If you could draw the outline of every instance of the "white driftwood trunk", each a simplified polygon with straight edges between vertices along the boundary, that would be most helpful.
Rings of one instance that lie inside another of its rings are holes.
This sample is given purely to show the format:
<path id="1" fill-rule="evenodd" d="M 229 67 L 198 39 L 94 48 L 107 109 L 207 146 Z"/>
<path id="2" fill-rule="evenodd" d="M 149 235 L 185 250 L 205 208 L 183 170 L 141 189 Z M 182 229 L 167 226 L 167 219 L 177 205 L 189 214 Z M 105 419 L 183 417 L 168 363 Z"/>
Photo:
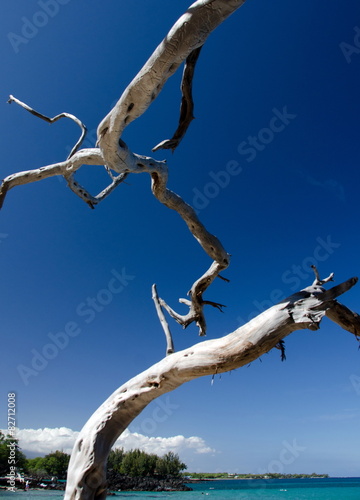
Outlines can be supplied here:
<path id="1" fill-rule="evenodd" d="M 67 500 L 88 500 L 105 498 L 107 490 L 105 472 L 108 455 L 117 438 L 151 401 L 193 379 L 203 376 L 225 372 L 246 365 L 273 348 L 285 337 L 295 330 L 306 329 L 317 330 L 324 314 L 355 335 L 360 335 L 360 322 L 358 316 L 337 302 L 335 298 L 349 289 L 358 281 L 355 277 L 346 282 L 326 291 L 316 282 L 311 286 L 272 307 L 232 333 L 224 337 L 199 343 L 189 348 L 166 357 L 159 362 L 121 386 L 103 403 L 87 422 L 77 438 L 70 460 L 65 498 Z"/>

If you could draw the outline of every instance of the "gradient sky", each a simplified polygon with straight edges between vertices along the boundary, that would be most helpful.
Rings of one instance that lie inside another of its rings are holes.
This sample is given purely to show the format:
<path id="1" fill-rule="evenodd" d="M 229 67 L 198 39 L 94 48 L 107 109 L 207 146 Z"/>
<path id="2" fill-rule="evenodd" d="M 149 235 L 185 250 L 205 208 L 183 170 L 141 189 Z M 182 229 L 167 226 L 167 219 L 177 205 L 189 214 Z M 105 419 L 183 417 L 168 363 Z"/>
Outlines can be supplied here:
<path id="1" fill-rule="evenodd" d="M 167 151 L 152 154 L 158 159 L 168 159 L 170 173 L 169 186 L 194 205 L 207 228 L 219 237 L 233 261 L 224 274 L 231 282 L 216 281 L 205 297 L 227 305 L 224 314 L 208 309 L 208 339 L 226 335 L 257 313 L 314 281 L 309 266 L 316 263 L 323 278 L 334 271 L 336 284 L 359 274 L 359 229 L 360 6 L 358 1 L 301 2 L 250 0 L 212 34 L 201 53 L 194 81 L 195 117 L 187 135 L 174 155 Z M 93 211 L 74 195 L 60 177 L 10 190 L 0 215 L 1 301 L 1 403 L 0 428 L 7 429 L 7 392 L 16 392 L 20 445 L 32 455 L 71 447 L 72 440 L 92 413 L 119 385 L 164 357 L 165 341 L 151 298 L 151 285 L 156 281 L 160 295 L 173 306 L 211 263 L 176 213 L 165 208 L 151 196 L 148 176 L 132 176 Z M 359 476 L 360 354 L 355 338 L 324 318 L 319 332 L 297 331 L 286 340 L 287 362 L 282 362 L 276 349 L 250 365 L 228 374 L 196 380 L 151 404 L 131 425 L 121 444 L 128 447 L 142 446 L 157 453 L 173 449 L 194 471 L 328 473 L 332 475 Z M 62 121 L 51 126 L 6 101 L 10 93 L 50 117 L 65 111 L 77 115 L 89 128 L 86 146 L 94 146 L 96 127 L 187 5 L 188 1 L 144 0 L 131 1 L 16 0 L 2 3 L 0 23 L 1 79 L 0 121 L 2 144 L 1 177 L 63 160 L 79 135 L 75 124 Z M 123 138 L 137 154 L 151 155 L 151 148 L 173 134 L 178 122 L 180 72 L 171 79 L 148 111 L 126 129 Z M 77 177 L 95 194 L 108 182 L 102 168 L 84 167 Z M 194 326 L 185 331 L 171 323 L 177 350 L 200 341 Z M 360 285 L 339 299 L 350 308 L 360 313 Z M 54 338 L 65 338 L 62 348 L 54 347 Z"/>

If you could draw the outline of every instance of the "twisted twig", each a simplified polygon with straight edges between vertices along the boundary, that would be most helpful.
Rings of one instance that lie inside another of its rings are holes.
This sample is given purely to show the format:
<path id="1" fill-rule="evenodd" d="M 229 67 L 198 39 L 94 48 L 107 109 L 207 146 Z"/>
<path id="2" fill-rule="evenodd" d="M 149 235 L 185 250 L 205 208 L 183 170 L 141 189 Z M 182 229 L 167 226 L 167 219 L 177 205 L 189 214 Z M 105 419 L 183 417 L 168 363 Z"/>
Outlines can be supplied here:
<path id="1" fill-rule="evenodd" d="M 75 122 L 81 129 L 81 135 L 80 137 L 68 155 L 68 159 L 74 155 L 81 145 L 86 136 L 87 130 L 86 126 L 75 116 L 71 114 L 64 112 L 59 114 L 52 118 L 46 116 L 40 113 L 21 101 L 14 97 L 15 96 L 9 95 L 8 103 L 14 102 L 22 107 L 35 116 L 51 124 L 57 121 L 62 118 L 68 118 Z"/>

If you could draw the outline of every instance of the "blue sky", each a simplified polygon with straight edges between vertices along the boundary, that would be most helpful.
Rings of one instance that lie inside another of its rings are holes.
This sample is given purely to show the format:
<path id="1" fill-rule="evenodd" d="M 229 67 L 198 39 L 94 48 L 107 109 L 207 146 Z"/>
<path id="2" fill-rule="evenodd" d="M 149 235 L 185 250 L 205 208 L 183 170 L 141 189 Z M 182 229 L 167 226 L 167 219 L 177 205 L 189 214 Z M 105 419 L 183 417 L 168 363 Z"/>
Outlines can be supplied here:
<path id="1" fill-rule="evenodd" d="M 231 282 L 217 281 L 205 297 L 228 305 L 224 314 L 208 309 L 208 339 L 225 335 L 268 306 L 313 282 L 309 266 L 316 263 L 322 276 L 335 272 L 336 283 L 359 274 L 359 148 L 360 7 L 357 1 L 314 2 L 307 0 L 296 6 L 284 0 L 270 4 L 264 0 L 250 0 L 210 36 L 200 56 L 194 84 L 195 119 L 176 153 L 158 151 L 153 157 L 168 160 L 170 172 L 169 186 L 197 208 L 201 219 L 232 255 L 232 264 L 224 274 Z M 17 422 L 21 446 L 35 454 L 71 446 L 72 439 L 95 409 L 122 383 L 164 357 L 165 341 L 151 299 L 151 285 L 156 281 L 160 295 L 174 306 L 210 262 L 179 217 L 152 198 L 148 176 L 132 176 L 93 211 L 67 188 L 64 180 L 55 178 L 10 190 L 0 215 L 1 301 L 1 337 L 2 341 L 0 429 L 7 427 L 7 392 L 17 393 Z M 277 349 L 245 368 L 212 379 L 208 377 L 191 382 L 149 406 L 130 427 L 121 444 L 130 447 L 141 445 L 154 452 L 176 450 L 191 470 L 241 472 L 280 471 L 359 476 L 360 354 L 355 339 L 325 318 L 318 332 L 300 331 L 286 339 L 287 361 L 282 363 Z M 6 102 L 9 93 L 49 116 L 65 111 L 76 115 L 88 126 L 89 138 L 84 145 L 93 147 L 96 127 L 175 21 L 188 6 L 188 1 L 142 0 L 135 2 L 95 2 L 19 0 L 2 4 L 0 48 L 2 64 L 0 122 L 2 142 L 1 177 L 63 160 L 78 137 L 77 126 L 64 120 L 51 126 Z M 130 125 L 122 137 L 134 152 L 150 156 L 152 147 L 171 136 L 178 123 L 180 73 L 173 76 L 146 114 Z M 101 168 L 84 167 L 77 177 L 93 192 L 101 191 L 108 179 Z M 172 324 L 176 350 L 200 341 L 194 327 L 185 331 Z M 360 312 L 360 287 L 356 287 L 340 299 L 350 308 Z M 54 346 L 54 338 L 63 339 L 62 348 Z M 41 362 L 38 353 L 51 358 Z"/>

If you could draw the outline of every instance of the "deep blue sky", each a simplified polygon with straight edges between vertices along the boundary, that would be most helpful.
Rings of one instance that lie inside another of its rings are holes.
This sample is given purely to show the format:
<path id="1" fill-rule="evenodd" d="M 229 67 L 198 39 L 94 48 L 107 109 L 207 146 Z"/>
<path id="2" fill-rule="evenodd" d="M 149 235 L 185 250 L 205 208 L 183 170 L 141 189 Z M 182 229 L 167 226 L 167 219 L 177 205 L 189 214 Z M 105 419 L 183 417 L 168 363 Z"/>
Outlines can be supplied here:
<path id="1" fill-rule="evenodd" d="M 225 275 L 231 283 L 219 281 L 206 293 L 208 298 L 228 305 L 224 314 L 208 310 L 208 339 L 228 334 L 264 307 L 313 282 L 309 264 L 316 263 L 323 277 L 334 271 L 337 283 L 359 273 L 359 148 L 360 7 L 357 0 L 325 2 L 306 0 L 300 4 L 284 1 L 250 0 L 211 35 L 201 54 L 194 83 L 195 119 L 176 153 L 155 152 L 156 159 L 168 159 L 170 174 L 169 187 L 194 204 L 207 227 L 220 238 L 233 260 Z M 210 262 L 179 217 L 152 198 L 148 176 L 134 176 L 92 211 L 57 178 L 10 190 L 0 217 L 1 297 L 1 428 L 6 428 L 6 393 L 16 392 L 19 429 L 62 428 L 78 432 L 91 414 L 116 387 L 163 357 L 166 344 L 151 299 L 151 285 L 156 281 L 160 295 L 175 306 Z M 299 331 L 286 340 L 287 361 L 282 364 L 277 349 L 246 368 L 218 377 L 197 380 L 168 395 L 161 413 L 155 401 L 130 425 L 130 430 L 151 437 L 169 438 L 180 435 L 186 437 L 184 446 L 174 447 L 192 470 L 256 472 L 280 468 L 287 472 L 313 472 L 359 476 L 360 352 L 354 338 L 326 319 L 318 332 Z M 6 101 L 10 93 L 49 116 L 65 111 L 76 114 L 90 131 L 86 146 L 93 146 L 96 127 L 178 17 L 189 5 L 187 1 L 141 0 L 137 2 L 54 0 L 50 17 L 47 1 L 18 0 L 2 4 L 0 48 L 2 64 L 0 118 L 2 145 L 1 176 L 63 160 L 79 134 L 76 125 L 64 121 L 50 126 Z M 172 135 L 178 120 L 180 72 L 170 80 L 147 113 L 127 128 L 123 138 L 134 152 L 151 156 L 151 147 Z M 65 330 L 78 334 L 35 375 L 22 378 L 20 365 L 31 368 L 35 351 L 42 353 L 54 335 Z M 106 177 L 101 169 L 86 166 L 77 177 L 94 192 L 105 187 Z M 199 341 L 195 328 L 183 329 L 171 324 L 177 350 Z M 115 272 L 132 277 L 120 293 L 105 292 Z M 339 299 L 360 313 L 360 286 Z M 86 305 L 89 297 L 108 302 L 104 307 Z M 205 446 L 190 448 L 192 435 Z M 50 449 L 62 446 L 61 439 L 49 443 Z M 23 441 L 23 449 L 35 449 Z"/>

